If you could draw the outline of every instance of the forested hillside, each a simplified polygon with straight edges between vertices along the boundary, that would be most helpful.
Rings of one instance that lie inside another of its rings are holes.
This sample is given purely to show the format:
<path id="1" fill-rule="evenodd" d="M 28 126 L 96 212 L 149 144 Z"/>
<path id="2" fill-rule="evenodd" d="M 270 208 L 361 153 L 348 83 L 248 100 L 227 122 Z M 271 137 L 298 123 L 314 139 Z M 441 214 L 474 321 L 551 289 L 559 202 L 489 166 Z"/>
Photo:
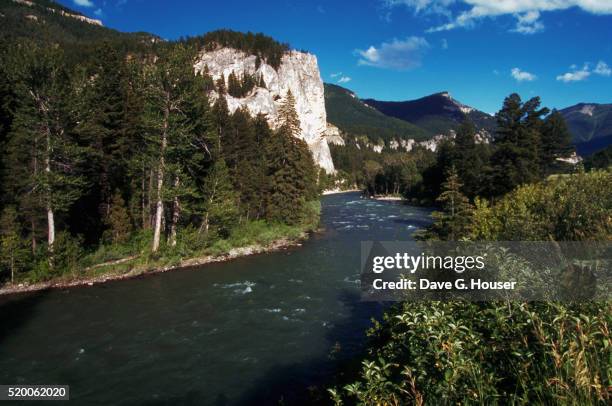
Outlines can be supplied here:
<path id="1" fill-rule="evenodd" d="M 448 134 L 450 130 L 454 130 L 466 119 L 471 121 L 478 131 L 485 131 L 491 134 L 495 131 L 495 121 L 492 116 L 460 103 L 454 99 L 446 92 L 441 92 L 415 100 L 394 102 L 369 99 L 364 99 L 364 103 L 378 110 L 388 116 L 397 118 L 422 128 L 433 135 L 440 134 Z"/>
<path id="2" fill-rule="evenodd" d="M 215 83 L 205 72 L 195 76 L 193 66 L 200 46 L 237 46 L 274 63 L 288 47 L 262 35 L 221 31 L 185 41 L 171 42 L 153 41 L 155 37 L 123 34 L 69 17 L 43 11 L 56 3 L 37 3 L 33 6 L 2 1 L 4 18 L 17 25 L 31 22 L 21 20 L 24 13 L 39 12 L 46 21 L 31 20 L 39 30 L 6 32 L 0 47 L 0 115 L 1 181 L 0 259 L 2 263 L 1 280 L 36 281 L 68 275 L 79 278 L 84 267 L 108 260 L 130 257 L 141 263 L 200 255 L 209 252 L 222 252 L 235 244 L 249 244 L 274 235 L 282 237 L 316 223 L 317 172 L 307 145 L 296 136 L 300 130 L 293 96 L 289 91 L 279 112 L 280 126 L 273 131 L 263 116 L 252 117 L 245 109 L 230 115 L 225 98 L 229 86 L 222 79 Z M 207 90 L 214 89 L 219 96 L 209 100 Z"/>
<path id="3" fill-rule="evenodd" d="M 560 110 L 560 112 L 567 122 L 578 151 L 580 154 L 587 155 L 604 148 L 612 143 L 612 104 L 604 104 L 582 103 L 577 105 Z"/>
<path id="4" fill-rule="evenodd" d="M 345 132 L 355 135 L 362 135 L 367 137 L 375 143 L 379 138 L 386 142 L 393 138 L 422 140 L 431 135 L 422 129 L 404 121 L 387 116 L 361 102 L 355 94 L 349 90 L 333 84 L 325 84 L 325 104 L 329 122 L 335 125 Z"/>

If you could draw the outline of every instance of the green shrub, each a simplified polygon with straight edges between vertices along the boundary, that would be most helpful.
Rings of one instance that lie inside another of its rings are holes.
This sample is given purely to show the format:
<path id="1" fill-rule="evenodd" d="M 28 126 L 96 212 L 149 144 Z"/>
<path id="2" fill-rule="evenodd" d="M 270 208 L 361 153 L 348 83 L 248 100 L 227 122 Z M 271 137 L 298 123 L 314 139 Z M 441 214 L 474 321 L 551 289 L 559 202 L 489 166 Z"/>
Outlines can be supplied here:
<path id="1" fill-rule="evenodd" d="M 468 238 L 475 240 L 548 240 L 552 239 L 560 241 L 587 240 L 609 240 L 612 236 L 612 171 L 594 171 L 589 173 L 584 173 L 554 178 L 542 183 L 522 186 L 509 193 L 492 206 L 483 200 L 477 200 L 473 218 L 472 231 Z"/>
<path id="2" fill-rule="evenodd" d="M 609 388 L 612 383 L 612 343 L 609 330 L 612 320 L 612 307 L 610 303 L 594 303 L 565 306 L 557 303 L 478 303 L 458 302 L 406 303 L 398 305 L 370 330 L 372 346 L 357 381 L 333 392 L 337 405 L 344 399 L 361 404 L 578 404 L 606 404 L 610 399 Z"/>
<path id="3" fill-rule="evenodd" d="M 543 302 L 498 302 L 476 303 L 456 302 L 403 302 L 389 309 L 380 323 L 376 322 L 369 334 L 371 341 L 361 372 L 347 386 L 330 390 L 332 400 L 338 405 L 345 402 L 369 405 L 428 404 L 560 404 L 578 405 L 610 404 L 612 381 L 612 344 L 610 333 L 612 322 L 612 304 L 608 302 L 569 303 Z M 493 204 L 477 199 L 469 238 L 475 240 L 498 241 L 594 240 L 609 241 L 612 234 L 612 172 L 597 171 L 553 178 L 545 182 L 519 187 Z"/>

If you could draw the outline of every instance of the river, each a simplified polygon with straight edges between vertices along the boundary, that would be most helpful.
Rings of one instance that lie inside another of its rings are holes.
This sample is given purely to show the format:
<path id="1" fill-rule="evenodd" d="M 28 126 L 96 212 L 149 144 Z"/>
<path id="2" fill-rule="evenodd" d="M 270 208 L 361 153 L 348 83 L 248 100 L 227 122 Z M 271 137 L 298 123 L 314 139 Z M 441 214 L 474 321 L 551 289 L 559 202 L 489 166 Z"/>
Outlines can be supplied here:
<path id="1" fill-rule="evenodd" d="M 360 240 L 409 240 L 411 233 L 429 223 L 429 211 L 399 203 L 360 199 L 358 192 L 322 197 L 322 221 L 325 231 L 314 235 L 300 247 L 206 266 L 199 269 L 180 270 L 132 280 L 4 298 L 0 304 L 0 384 L 70 384 L 70 397 L 74 404 L 130 404 L 210 404 L 214 405 L 269 404 L 282 397 L 289 404 L 296 403 L 308 386 L 325 382 L 340 362 L 352 356 L 362 347 L 371 317 L 380 316 L 383 305 L 359 301 Z"/>

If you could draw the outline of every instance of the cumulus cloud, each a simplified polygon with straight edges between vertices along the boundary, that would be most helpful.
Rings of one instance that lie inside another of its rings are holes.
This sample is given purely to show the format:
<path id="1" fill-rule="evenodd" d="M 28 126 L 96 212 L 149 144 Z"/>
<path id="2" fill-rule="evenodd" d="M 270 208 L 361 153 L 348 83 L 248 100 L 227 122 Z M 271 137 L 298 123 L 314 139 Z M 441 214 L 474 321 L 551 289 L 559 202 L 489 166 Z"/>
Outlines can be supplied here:
<path id="1" fill-rule="evenodd" d="M 341 76 L 336 82 L 340 84 L 350 82 L 352 79 L 350 77 L 346 76 Z"/>
<path id="2" fill-rule="evenodd" d="M 434 32 L 450 30 L 459 27 L 471 27 L 477 20 L 505 15 L 512 15 L 516 20 L 516 26 L 512 31 L 524 34 L 532 34 L 544 30 L 544 24 L 539 20 L 541 12 L 547 12 L 567 9 L 572 7 L 576 7 L 593 14 L 612 14 L 612 1 L 607 0 L 482 0 L 382 0 L 387 7 L 393 7 L 401 5 L 422 14 L 431 13 L 447 16 L 449 22 L 429 29 L 428 32 Z M 462 9 L 468 7 L 454 16 L 450 7 L 455 4 Z"/>
<path id="3" fill-rule="evenodd" d="M 93 2 L 90 0 L 73 0 L 73 1 L 77 6 L 86 7 L 93 7 L 95 6 Z"/>
<path id="4" fill-rule="evenodd" d="M 596 65 L 591 71 L 589 63 L 585 63 L 582 68 L 578 69 L 576 65 L 570 65 L 570 71 L 566 73 L 557 76 L 556 79 L 565 83 L 572 82 L 582 81 L 587 79 L 591 74 L 595 74 L 608 77 L 612 75 L 612 68 L 609 67 L 605 61 L 599 61 Z"/>
<path id="5" fill-rule="evenodd" d="M 556 79 L 557 81 L 561 81 L 565 83 L 581 81 L 586 80 L 591 74 L 589 69 L 589 65 L 585 63 L 581 69 L 577 69 L 574 64 L 570 67 L 571 71 L 557 76 Z"/>
<path id="6" fill-rule="evenodd" d="M 537 79 L 537 76 L 531 73 L 522 70 L 518 68 L 513 68 L 511 71 L 511 75 L 515 80 L 519 82 L 528 81 L 533 81 Z"/>
<path id="7" fill-rule="evenodd" d="M 612 73 L 612 69 L 603 61 L 599 61 L 596 66 L 594 70 L 594 74 L 595 73 L 602 76 L 610 76 Z"/>
<path id="8" fill-rule="evenodd" d="M 384 42 L 377 47 L 371 46 L 365 50 L 355 50 L 355 54 L 359 56 L 358 64 L 362 65 L 399 70 L 408 70 L 420 66 L 423 55 L 430 46 L 424 38 L 412 36 L 402 40 L 396 39 L 389 42 Z"/>

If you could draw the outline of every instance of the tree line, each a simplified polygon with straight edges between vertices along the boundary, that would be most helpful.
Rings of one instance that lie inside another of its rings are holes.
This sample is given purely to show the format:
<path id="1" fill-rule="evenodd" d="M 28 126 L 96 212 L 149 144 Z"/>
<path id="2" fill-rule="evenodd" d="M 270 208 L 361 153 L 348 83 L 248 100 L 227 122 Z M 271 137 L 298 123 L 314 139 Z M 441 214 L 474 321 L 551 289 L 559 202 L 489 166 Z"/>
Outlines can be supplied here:
<path id="1" fill-rule="evenodd" d="M 148 53 L 126 53 L 107 43 L 100 43 L 90 57 L 73 64 L 68 62 L 62 47 L 41 45 L 23 40 L 1 49 L 0 90 L 2 101 L 0 111 L 2 215 L 0 221 L 1 251 L 5 267 L 24 273 L 35 272 L 43 277 L 58 275 L 74 265 L 76 253 L 105 244 L 121 244 L 136 237 L 149 239 L 149 250 L 155 255 L 176 245 L 182 234 L 206 243 L 228 236 L 235 228 L 254 220 L 298 224 L 306 214 L 308 201 L 315 199 L 318 193 L 316 168 L 306 144 L 297 137 L 300 127 L 293 95 L 289 92 L 283 99 L 276 131 L 271 129 L 264 115 L 253 117 L 243 108 L 230 113 L 225 98 L 227 86 L 223 78 L 214 83 L 208 73 L 194 74 L 193 64 L 199 48 L 184 42 L 161 44 Z M 208 92 L 213 87 L 217 90 L 214 100 L 209 99 Z"/>
<path id="2" fill-rule="evenodd" d="M 490 143 L 476 143 L 477 129 L 468 119 L 457 128 L 454 137 L 442 141 L 433 153 L 418 145 L 408 153 L 393 151 L 385 151 L 381 154 L 362 151 L 349 144 L 350 153 L 344 151 L 345 147 L 332 148 L 333 157 L 338 159 L 338 167 L 362 187 L 368 195 L 396 193 L 420 204 L 432 204 L 440 194 L 453 167 L 462 182 L 461 191 L 471 200 L 478 196 L 494 199 L 505 194 L 521 184 L 534 182 L 551 174 L 570 171 L 572 166 L 557 159 L 570 156 L 574 150 L 566 123 L 560 113 L 540 106 L 540 99 L 536 97 L 524 102 L 516 93 L 505 98 L 502 108 L 496 115 L 497 129 Z"/>

